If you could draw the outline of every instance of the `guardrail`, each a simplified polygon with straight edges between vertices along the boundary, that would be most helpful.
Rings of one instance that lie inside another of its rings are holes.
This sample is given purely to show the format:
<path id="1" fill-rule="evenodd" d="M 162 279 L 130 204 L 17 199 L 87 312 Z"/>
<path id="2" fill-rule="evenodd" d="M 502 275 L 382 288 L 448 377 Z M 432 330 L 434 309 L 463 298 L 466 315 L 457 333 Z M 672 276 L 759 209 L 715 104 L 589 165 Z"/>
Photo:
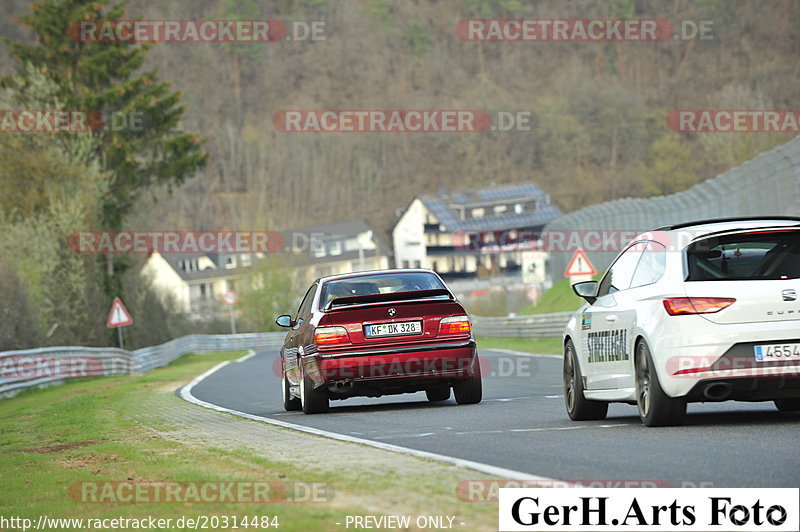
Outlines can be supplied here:
<path id="1" fill-rule="evenodd" d="M 204 353 L 244 349 L 263 350 L 274 349 L 276 353 L 283 341 L 284 332 L 270 333 L 254 333 L 230 335 L 189 335 L 160 344 L 131 351 L 116 348 L 56 347 L 0 352 L 0 397 L 10 397 L 24 389 L 60 383 L 68 379 L 106 376 L 144 372 L 167 364 L 188 353 Z M 560 336 L 572 312 L 562 312 L 549 314 L 512 317 L 487 317 L 473 316 L 472 321 L 476 335 L 491 337 L 514 337 L 531 338 Z"/>
<path id="2" fill-rule="evenodd" d="M 189 335 L 160 344 L 131 351 L 116 348 L 58 347 L 39 348 L 26 350 L 0 352 L 0 397 L 10 397 L 27 388 L 38 387 L 60 383 L 68 379 L 106 376 L 144 372 L 167 364 L 188 353 L 203 353 L 247 349 L 260 350 L 275 349 L 276 355 L 286 333 L 254 333 L 230 335 Z"/>
<path id="3" fill-rule="evenodd" d="M 471 319 L 476 335 L 490 337 L 519 337 L 524 338 L 559 337 L 573 312 L 560 312 L 558 313 L 509 317 L 488 317 L 472 316 Z"/>

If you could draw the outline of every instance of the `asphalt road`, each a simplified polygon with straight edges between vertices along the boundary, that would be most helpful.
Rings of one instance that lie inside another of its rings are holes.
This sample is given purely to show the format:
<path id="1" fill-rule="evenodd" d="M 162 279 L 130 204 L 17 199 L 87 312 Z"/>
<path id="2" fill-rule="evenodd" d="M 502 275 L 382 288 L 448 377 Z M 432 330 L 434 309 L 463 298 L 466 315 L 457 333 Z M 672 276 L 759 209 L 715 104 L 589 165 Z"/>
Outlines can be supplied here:
<path id="1" fill-rule="evenodd" d="M 279 377 L 275 370 L 276 352 L 260 353 L 242 362 L 229 364 L 197 385 L 192 393 L 201 400 L 244 412 L 347 435 L 479 462 L 539 476 L 563 480 L 642 480 L 667 482 L 676 487 L 797 487 L 800 483 L 800 414 L 780 414 L 771 403 L 742 403 L 690 404 L 685 427 L 645 428 L 639 422 L 634 406 L 612 404 L 605 422 L 571 422 L 563 406 L 560 357 L 522 356 L 495 350 L 481 350 L 491 370 L 484 378 L 484 400 L 478 405 L 458 406 L 452 398 L 444 403 L 430 404 L 422 393 L 331 402 L 330 413 L 317 415 L 283 411 Z"/>

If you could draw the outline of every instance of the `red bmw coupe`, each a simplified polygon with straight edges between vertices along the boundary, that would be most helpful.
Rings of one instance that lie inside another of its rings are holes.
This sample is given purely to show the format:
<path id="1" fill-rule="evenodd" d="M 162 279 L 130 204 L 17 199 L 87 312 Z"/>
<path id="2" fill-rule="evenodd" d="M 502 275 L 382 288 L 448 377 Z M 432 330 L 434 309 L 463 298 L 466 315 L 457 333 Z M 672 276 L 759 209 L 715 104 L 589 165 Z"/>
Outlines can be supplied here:
<path id="1" fill-rule="evenodd" d="M 302 410 L 307 414 L 324 412 L 329 409 L 329 401 L 359 396 L 376 397 L 384 395 L 425 391 L 429 401 L 449 400 L 452 388 L 457 404 L 473 404 L 481 401 L 482 389 L 480 369 L 476 353 L 476 345 L 469 319 L 463 307 L 435 272 L 423 269 L 396 269 L 339 275 L 317 279 L 307 291 L 295 316 L 283 315 L 276 319 L 277 324 L 290 329 L 280 352 L 281 357 L 283 402 L 286 410 Z"/>

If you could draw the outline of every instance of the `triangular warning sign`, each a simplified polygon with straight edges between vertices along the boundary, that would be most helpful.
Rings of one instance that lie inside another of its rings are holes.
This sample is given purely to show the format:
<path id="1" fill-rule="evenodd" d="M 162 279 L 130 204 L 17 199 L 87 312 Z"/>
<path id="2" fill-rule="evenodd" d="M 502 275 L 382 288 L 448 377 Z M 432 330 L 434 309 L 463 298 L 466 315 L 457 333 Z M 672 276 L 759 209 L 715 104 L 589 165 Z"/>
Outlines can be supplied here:
<path id="1" fill-rule="evenodd" d="M 577 249 L 565 271 L 564 276 L 590 276 L 596 274 L 596 270 L 591 263 L 582 249 Z"/>
<path id="2" fill-rule="evenodd" d="M 113 328 L 130 325 L 134 322 L 133 321 L 131 316 L 125 307 L 120 298 L 115 298 L 110 311 L 106 327 Z"/>

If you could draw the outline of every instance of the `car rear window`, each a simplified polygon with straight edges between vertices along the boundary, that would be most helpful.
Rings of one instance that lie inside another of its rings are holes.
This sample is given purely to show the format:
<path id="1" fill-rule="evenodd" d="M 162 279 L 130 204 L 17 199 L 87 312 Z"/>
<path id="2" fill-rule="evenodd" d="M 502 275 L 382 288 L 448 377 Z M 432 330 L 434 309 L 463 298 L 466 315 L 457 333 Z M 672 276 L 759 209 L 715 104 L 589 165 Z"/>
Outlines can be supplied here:
<path id="1" fill-rule="evenodd" d="M 446 288 L 439 278 L 432 273 L 420 272 L 409 272 L 405 273 L 381 274 L 345 278 L 326 282 L 323 286 L 320 301 L 320 307 L 325 308 L 330 301 L 338 298 L 362 295 L 368 295 L 401 292 L 440 289 Z M 433 297 L 447 298 L 447 296 L 435 296 Z"/>
<path id="2" fill-rule="evenodd" d="M 751 232 L 706 238 L 693 243 L 687 248 L 688 281 L 743 280 L 762 280 L 795 279 L 800 277 L 800 230 L 760 230 Z"/>

